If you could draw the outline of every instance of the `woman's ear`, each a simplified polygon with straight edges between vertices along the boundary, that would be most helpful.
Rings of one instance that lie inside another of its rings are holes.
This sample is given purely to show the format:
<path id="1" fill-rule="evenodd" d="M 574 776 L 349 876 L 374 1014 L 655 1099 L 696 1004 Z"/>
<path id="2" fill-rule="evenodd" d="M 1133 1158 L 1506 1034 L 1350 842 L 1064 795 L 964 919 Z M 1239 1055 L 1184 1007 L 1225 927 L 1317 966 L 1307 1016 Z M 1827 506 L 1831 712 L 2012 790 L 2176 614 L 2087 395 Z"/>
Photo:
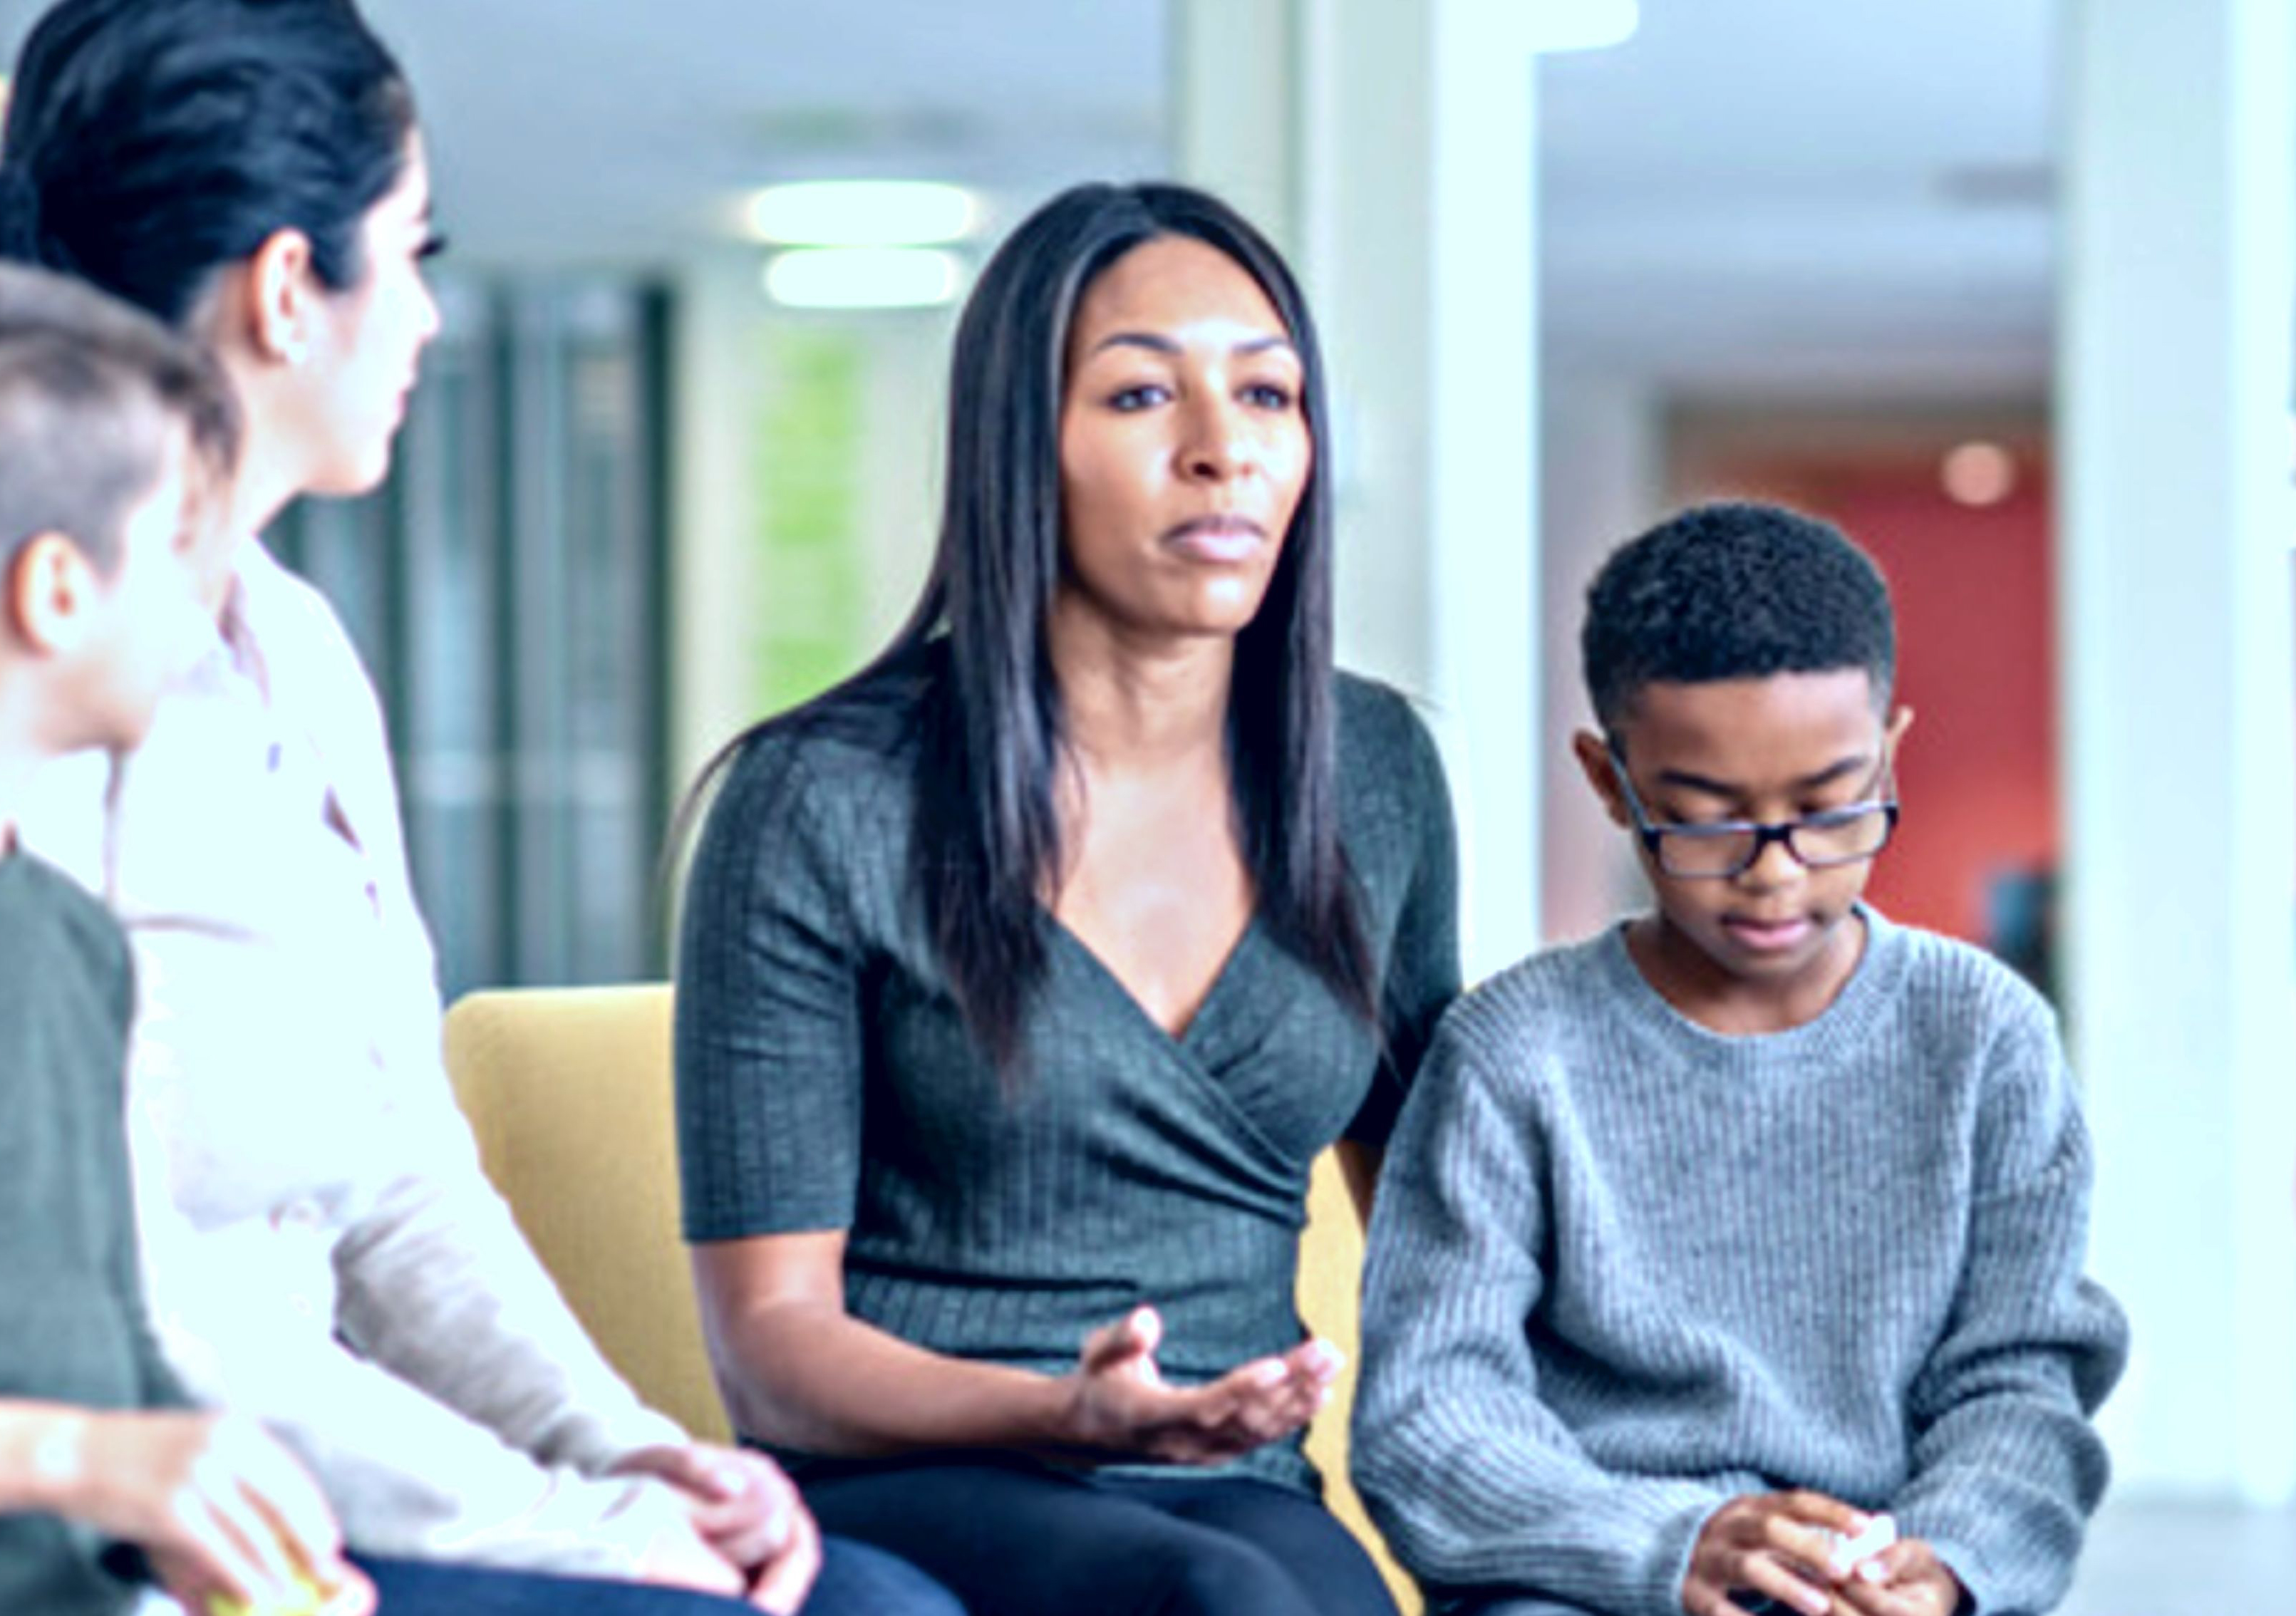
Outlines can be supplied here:
<path id="1" fill-rule="evenodd" d="M 311 242 L 301 230 L 283 227 L 267 237 L 246 262 L 237 287 L 253 352 L 266 359 L 291 366 L 302 364 L 309 354 L 313 339 L 312 326 L 319 290 L 314 271 Z"/>
<path id="2" fill-rule="evenodd" d="M 53 657 L 75 651 L 87 633 L 88 613 L 102 588 L 94 563 L 74 541 L 53 532 L 37 535 L 19 547 L 6 571 L 4 604 L 8 626 L 20 639 L 37 654 Z"/>
<path id="3" fill-rule="evenodd" d="M 1631 817 L 1620 784 L 1610 744 L 1594 731 L 1582 729 L 1574 734 L 1572 743 L 1573 753 L 1589 785 L 1613 822 L 1624 828 L 1631 824 Z"/>

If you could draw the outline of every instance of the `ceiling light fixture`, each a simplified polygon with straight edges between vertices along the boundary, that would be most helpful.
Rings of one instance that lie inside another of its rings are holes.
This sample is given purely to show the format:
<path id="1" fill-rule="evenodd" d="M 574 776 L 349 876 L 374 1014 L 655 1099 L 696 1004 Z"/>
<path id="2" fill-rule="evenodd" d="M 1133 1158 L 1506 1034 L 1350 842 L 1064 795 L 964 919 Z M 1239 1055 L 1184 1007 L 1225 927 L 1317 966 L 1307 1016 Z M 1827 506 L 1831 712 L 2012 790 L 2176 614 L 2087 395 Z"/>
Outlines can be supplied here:
<path id="1" fill-rule="evenodd" d="M 977 196 L 963 187 L 934 182 L 877 181 L 819 181 L 775 185 L 752 194 L 746 208 L 749 228 L 755 238 L 774 244 L 826 247 L 890 247 L 926 245 L 964 240 L 979 227 L 981 211 Z"/>
<path id="2" fill-rule="evenodd" d="M 776 304 L 793 308 L 839 309 L 923 308 L 945 305 L 955 299 L 962 278 L 956 257 L 947 251 L 913 248 L 809 248 L 780 252 L 769 260 L 763 277 L 766 292 Z"/>

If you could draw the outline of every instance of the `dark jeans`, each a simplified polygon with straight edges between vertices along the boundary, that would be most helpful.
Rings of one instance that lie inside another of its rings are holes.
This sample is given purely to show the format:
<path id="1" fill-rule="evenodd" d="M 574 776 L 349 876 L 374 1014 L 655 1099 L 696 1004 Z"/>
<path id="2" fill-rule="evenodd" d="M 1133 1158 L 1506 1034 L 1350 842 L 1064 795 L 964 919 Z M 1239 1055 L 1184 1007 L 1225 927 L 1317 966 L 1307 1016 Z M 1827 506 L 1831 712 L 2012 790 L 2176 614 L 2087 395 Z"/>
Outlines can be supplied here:
<path id="1" fill-rule="evenodd" d="M 751 1607 L 722 1597 L 616 1580 L 579 1579 L 465 1565 L 360 1558 L 357 1562 L 375 1583 L 380 1595 L 380 1616 L 733 1616 Z M 964 1607 L 931 1579 L 892 1556 L 864 1545 L 831 1538 L 824 1543 L 824 1566 L 803 1609 L 803 1616 L 964 1616 Z"/>
<path id="2" fill-rule="evenodd" d="M 1077 1474 L 1017 1460 L 986 1457 L 848 1468 L 800 1478 L 808 1499 L 825 1530 L 880 1546 L 924 1570 L 958 1595 L 972 1616 L 1396 1616 L 1396 1610 L 1373 1563 L 1351 1534 L 1313 1497 L 1252 1480 L 1162 1478 Z"/>

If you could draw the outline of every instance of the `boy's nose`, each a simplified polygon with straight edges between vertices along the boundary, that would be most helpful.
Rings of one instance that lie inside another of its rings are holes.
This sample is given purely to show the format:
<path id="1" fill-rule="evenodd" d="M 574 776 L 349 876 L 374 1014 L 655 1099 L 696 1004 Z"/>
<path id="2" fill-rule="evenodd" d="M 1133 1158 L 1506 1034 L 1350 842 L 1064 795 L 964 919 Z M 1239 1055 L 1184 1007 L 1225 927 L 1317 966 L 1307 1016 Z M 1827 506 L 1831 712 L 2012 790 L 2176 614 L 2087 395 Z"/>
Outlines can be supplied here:
<path id="1" fill-rule="evenodd" d="M 1784 837 L 1768 841 L 1760 848 L 1755 859 L 1738 877 L 1739 883 L 1757 890 L 1767 890 L 1795 883 L 1802 878 L 1807 868 L 1794 854 Z"/>

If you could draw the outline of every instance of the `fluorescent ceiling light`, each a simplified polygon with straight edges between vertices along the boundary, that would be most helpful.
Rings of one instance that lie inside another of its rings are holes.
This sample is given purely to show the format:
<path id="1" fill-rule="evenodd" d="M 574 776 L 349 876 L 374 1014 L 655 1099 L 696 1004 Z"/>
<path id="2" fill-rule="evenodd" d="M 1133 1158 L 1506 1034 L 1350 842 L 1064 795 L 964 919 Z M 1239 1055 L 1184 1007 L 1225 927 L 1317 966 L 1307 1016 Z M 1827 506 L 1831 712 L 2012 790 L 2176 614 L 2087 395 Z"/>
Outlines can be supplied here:
<path id="1" fill-rule="evenodd" d="M 776 185 L 757 193 L 749 201 L 749 227 L 759 240 L 780 244 L 840 247 L 882 247 L 927 244 L 961 240 L 972 234 L 979 224 L 980 206 L 973 193 L 959 186 L 938 183 L 899 181 L 824 181 Z"/>
<path id="2" fill-rule="evenodd" d="M 1521 0 L 1525 4 L 1525 20 L 1530 31 L 1530 48 L 1541 52 L 1562 52 L 1607 47 L 1622 43 L 1636 32 L 1639 20 L 1638 0 Z"/>
<path id="3" fill-rule="evenodd" d="M 948 303 L 955 298 L 961 278 L 957 260 L 950 252 L 922 249 L 800 249 L 779 253 L 767 264 L 763 280 L 767 295 L 775 302 L 789 308 L 850 309 L 931 307 Z"/>

